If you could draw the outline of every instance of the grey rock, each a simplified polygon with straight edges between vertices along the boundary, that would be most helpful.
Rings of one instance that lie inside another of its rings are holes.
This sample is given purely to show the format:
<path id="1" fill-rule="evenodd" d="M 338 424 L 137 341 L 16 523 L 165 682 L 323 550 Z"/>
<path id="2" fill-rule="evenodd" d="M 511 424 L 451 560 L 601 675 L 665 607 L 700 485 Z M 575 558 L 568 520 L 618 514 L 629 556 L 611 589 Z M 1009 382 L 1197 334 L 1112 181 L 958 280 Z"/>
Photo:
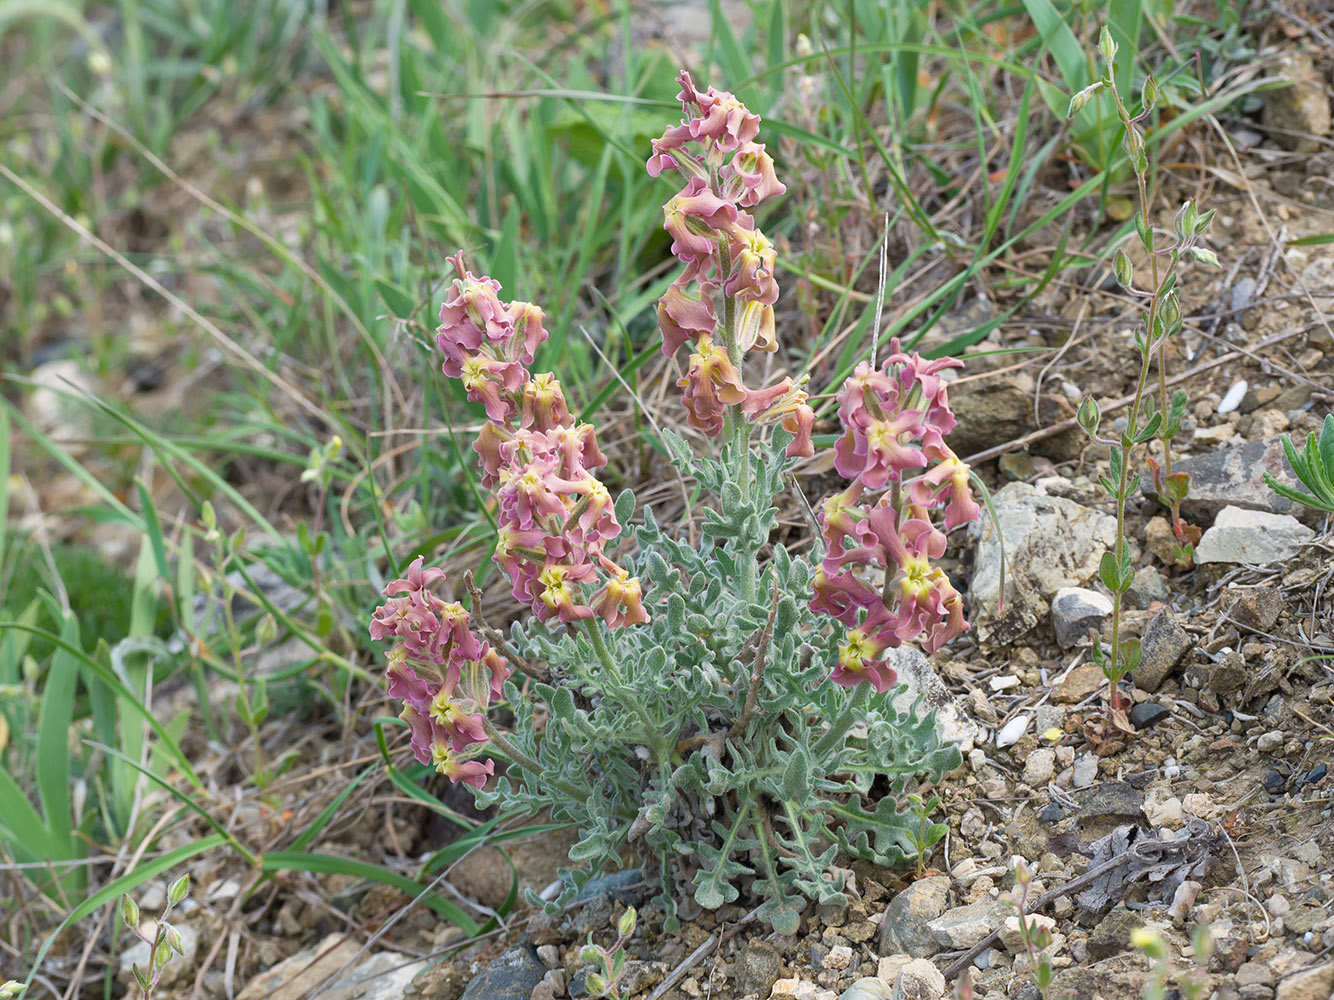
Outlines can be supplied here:
<path id="1" fill-rule="evenodd" d="M 1166 580 L 1162 573 L 1152 566 L 1143 566 L 1137 570 L 1126 596 L 1130 603 L 1137 608 L 1146 608 L 1153 603 L 1167 603 L 1170 597 L 1170 591 Z"/>
<path id="2" fill-rule="evenodd" d="M 1051 615 L 1057 639 L 1062 646 L 1071 647 L 1086 638 L 1090 630 L 1097 630 L 1113 612 L 1113 603 L 1108 597 L 1096 591 L 1079 587 L 1063 587 L 1057 591 L 1051 601 Z"/>
<path id="3" fill-rule="evenodd" d="M 1225 654 L 1209 669 L 1207 681 L 1208 689 L 1220 697 L 1225 697 L 1240 689 L 1246 682 L 1250 675 L 1240 654 L 1233 651 Z"/>
<path id="4" fill-rule="evenodd" d="M 783 961 L 777 949 L 771 944 L 762 940 L 752 939 L 747 941 L 734 964 L 735 987 L 738 995 L 755 994 L 767 997 L 782 971 Z"/>
<path id="5" fill-rule="evenodd" d="M 1143 920 L 1135 913 L 1128 910 L 1123 906 L 1117 906 L 1110 911 L 1091 932 L 1087 940 L 1088 955 L 1091 960 L 1097 961 L 1131 950 L 1130 937 L 1134 930 L 1144 926 Z"/>
<path id="6" fill-rule="evenodd" d="M 1264 481 L 1264 474 L 1269 473 L 1281 482 L 1296 484 L 1287 466 L 1280 435 L 1271 435 L 1175 461 L 1172 471 L 1190 474 L 1189 495 L 1182 505 L 1183 515 L 1192 522 L 1204 523 L 1216 517 L 1224 507 L 1231 506 L 1291 514 L 1315 523 L 1314 513 L 1275 494 Z M 1140 489 L 1147 497 L 1153 494 L 1152 477 L 1146 473 L 1140 480 Z M 1281 395 L 1273 405 L 1280 410 L 1291 409 Z M 1304 387 L 1309 398 L 1310 387 Z"/>
<path id="7" fill-rule="evenodd" d="M 938 949 L 965 949 L 973 946 L 1001 926 L 1007 916 L 1013 913 L 1013 907 L 1007 903 L 991 900 L 984 900 L 949 910 L 927 924 Z"/>
<path id="8" fill-rule="evenodd" d="M 401 1000 L 412 981 L 427 965 L 426 961 L 406 962 L 401 954 L 389 952 L 378 952 L 359 964 L 343 977 L 339 984 L 341 989 L 327 988 L 319 993 L 322 1000 Z"/>
<path id="9" fill-rule="evenodd" d="M 895 696 L 892 703 L 896 710 L 905 714 L 920 695 L 922 700 L 918 708 L 919 716 L 935 709 L 937 735 L 943 742 L 959 744 L 962 753 L 967 753 L 977 741 L 980 735 L 979 727 L 965 714 L 959 701 L 948 690 L 925 655 L 915 646 L 905 645 L 886 651 L 886 661 L 895 671 L 898 681 L 906 685 L 906 690 Z"/>
<path id="10" fill-rule="evenodd" d="M 1151 978 L 1148 973 L 1135 969 L 1098 967 L 1090 968 L 1075 966 L 1058 971 L 1049 988 L 1050 996 L 1063 998 L 1063 1000 L 1108 1000 L 1112 998 L 1140 998 Z"/>
<path id="11" fill-rule="evenodd" d="M 946 440 L 950 447 L 963 458 L 984 449 L 1016 439 L 1036 429 L 1066 420 L 1075 415 L 1074 406 L 1059 393 L 1043 393 L 1039 402 L 1038 423 L 1034 423 L 1034 398 L 1031 389 L 1026 390 L 1013 379 L 1002 377 L 965 383 L 949 388 L 949 400 L 958 422 Z M 1087 439 L 1077 427 L 1030 444 L 1030 453 L 1059 461 L 1067 461 L 1077 457 Z"/>
<path id="12" fill-rule="evenodd" d="M 933 936 L 928 928 L 929 922 L 941 916 L 947 909 L 950 880 L 948 876 L 932 876 L 915 882 L 894 896 L 886 908 L 881 926 L 880 955 L 906 954 L 918 959 L 934 955 Z"/>
<path id="13" fill-rule="evenodd" d="M 1130 674 L 1137 686 L 1149 692 L 1156 692 L 1194 644 L 1189 634 L 1171 619 L 1165 611 L 1159 611 L 1148 623 L 1141 638 L 1141 661 Z"/>
<path id="14" fill-rule="evenodd" d="M 1278 986 L 1276 1000 L 1328 1000 L 1334 993 L 1334 962 L 1316 968 L 1303 971 L 1284 979 Z"/>
<path id="15" fill-rule="evenodd" d="M 1228 612 L 1229 616 L 1240 625 L 1256 631 L 1267 631 L 1275 624 L 1285 607 L 1285 602 L 1281 592 L 1277 588 L 1265 587 L 1241 592 L 1233 601 Z"/>
<path id="16" fill-rule="evenodd" d="M 1077 789 L 1090 787 L 1097 778 L 1098 768 L 1098 760 L 1095 754 L 1086 753 L 1076 759 L 1073 769 L 1072 784 Z"/>
<path id="17" fill-rule="evenodd" d="M 970 598 L 977 613 L 994 617 L 1000 592 L 1001 537 L 1006 555 L 1006 604 L 1023 597 L 1050 601 L 1062 587 L 1080 586 L 1096 578 L 1100 556 L 1115 544 L 1115 517 L 1086 507 L 1064 497 L 1050 496 L 1025 483 L 1010 483 L 994 494 L 993 501 L 1001 531 L 999 537 L 990 517 L 981 519 L 975 571 L 970 587 Z"/>
<path id="18" fill-rule="evenodd" d="M 944 994 L 946 984 L 943 974 L 927 959 L 917 959 L 900 970 L 895 980 L 891 1000 L 938 1000 Z"/>
<path id="19" fill-rule="evenodd" d="M 1076 818 L 1076 829 L 1082 841 L 1093 841 L 1106 836 L 1127 823 L 1144 822 L 1144 795 L 1127 782 L 1115 780 L 1106 780 L 1089 790 L 1077 791 L 1074 796 L 1081 806 Z"/>
<path id="20" fill-rule="evenodd" d="M 1129 721 L 1137 731 L 1145 729 L 1152 726 L 1168 717 L 1170 713 L 1165 707 L 1156 703 L 1146 701 L 1133 706 L 1128 714 Z"/>
<path id="21" fill-rule="evenodd" d="M 1261 752 L 1268 753 L 1278 749 L 1283 745 L 1284 739 L 1283 733 L 1275 730 L 1264 733 L 1257 740 L 1257 749 Z"/>
<path id="22" fill-rule="evenodd" d="M 1220 563 L 1252 565 L 1260 565 L 1292 558 L 1302 546 L 1314 538 L 1315 532 L 1291 516 L 1229 506 L 1222 510 L 1195 548 L 1196 564 Z"/>
<path id="23" fill-rule="evenodd" d="M 520 946 L 507 951 L 495 959 L 480 973 L 469 982 L 461 1000 L 529 1000 L 533 991 L 543 979 L 547 969 L 529 946 Z"/>
<path id="24" fill-rule="evenodd" d="M 1331 134 L 1331 106 L 1323 78 L 1309 54 L 1295 49 L 1282 53 L 1274 72 L 1287 82 L 1287 86 L 1262 92 L 1262 124 L 1271 131 L 1271 138 L 1284 148 L 1301 153 L 1319 153 L 1325 146 L 1319 139 Z"/>

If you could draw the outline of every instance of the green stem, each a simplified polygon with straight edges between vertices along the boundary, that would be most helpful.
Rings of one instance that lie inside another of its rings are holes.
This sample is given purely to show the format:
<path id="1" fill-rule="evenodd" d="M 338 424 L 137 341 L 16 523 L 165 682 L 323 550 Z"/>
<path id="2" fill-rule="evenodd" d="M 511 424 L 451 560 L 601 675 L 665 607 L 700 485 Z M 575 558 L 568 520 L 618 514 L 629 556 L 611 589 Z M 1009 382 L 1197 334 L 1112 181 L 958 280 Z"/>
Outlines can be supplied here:
<path id="1" fill-rule="evenodd" d="M 506 759 L 528 771 L 580 802 L 588 801 L 589 792 L 576 786 L 569 782 L 552 776 L 535 760 L 524 753 L 502 733 L 484 715 L 483 728 L 490 741 Z"/>
<path id="2" fill-rule="evenodd" d="M 870 685 L 862 682 L 851 694 L 843 711 L 831 724 L 829 729 L 814 746 L 813 753 L 818 759 L 829 753 L 846 735 L 855 721 L 858 710 L 862 707 L 869 696 Z"/>
<path id="3" fill-rule="evenodd" d="M 596 622 L 591 619 L 585 619 L 584 627 L 600 663 L 615 686 L 617 695 L 638 715 L 644 728 L 645 742 L 653 749 L 656 760 L 662 760 L 667 750 L 666 740 L 643 703 L 635 694 L 621 672 Z"/>

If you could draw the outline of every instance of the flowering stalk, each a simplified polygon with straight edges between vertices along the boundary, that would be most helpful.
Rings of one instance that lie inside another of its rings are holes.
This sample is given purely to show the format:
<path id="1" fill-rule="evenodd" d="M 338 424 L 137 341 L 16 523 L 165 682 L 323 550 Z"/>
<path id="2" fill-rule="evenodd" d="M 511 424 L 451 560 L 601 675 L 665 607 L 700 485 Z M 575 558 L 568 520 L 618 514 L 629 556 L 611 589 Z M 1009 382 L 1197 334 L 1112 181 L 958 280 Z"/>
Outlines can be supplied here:
<path id="1" fill-rule="evenodd" d="M 1167 340 L 1181 330 L 1183 323 L 1176 286 L 1178 264 L 1189 255 L 1199 261 L 1218 266 L 1216 254 L 1197 244 L 1213 223 L 1214 211 L 1199 213 L 1194 201 L 1186 201 L 1175 217 L 1175 241 L 1159 246 L 1149 216 L 1147 176 L 1149 165 L 1145 142 L 1136 124 L 1149 114 L 1156 100 L 1156 85 L 1151 76 L 1145 80 L 1140 114 L 1131 118 L 1116 87 L 1114 75 L 1115 44 L 1105 26 L 1100 33 L 1099 49 L 1107 65 L 1107 75 L 1071 98 L 1069 116 L 1076 114 L 1102 88 L 1110 90 L 1125 127 L 1125 147 L 1137 180 L 1140 206 L 1134 222 L 1137 234 L 1150 262 L 1151 289 L 1137 289 L 1131 259 L 1119 248 L 1114 256 L 1114 274 L 1119 284 L 1131 295 L 1149 300 L 1149 312 L 1144 328 L 1136 331 L 1136 346 L 1140 356 L 1140 369 L 1125 428 L 1117 439 L 1102 442 L 1110 446 L 1110 473 L 1101 483 L 1117 503 L 1116 536 L 1113 550 L 1102 555 L 1099 578 L 1113 595 L 1111 652 L 1105 654 L 1100 642 L 1094 641 L 1093 657 L 1109 680 L 1111 712 L 1120 709 L 1119 681 L 1140 662 L 1141 650 L 1139 639 L 1121 639 L 1123 599 L 1134 579 L 1134 559 L 1125 536 L 1125 512 L 1130 493 L 1131 455 L 1134 448 L 1158 436 L 1164 449 L 1165 479 L 1155 461 L 1149 460 L 1161 497 L 1169 506 L 1182 560 L 1189 561 L 1200 532 L 1180 519 L 1180 505 L 1188 491 L 1188 473 L 1171 473 L 1171 441 L 1180 428 L 1188 398 L 1181 389 L 1168 401 L 1162 355 Z M 1079 425 L 1095 440 L 1101 416 L 1096 402 L 1090 396 L 1082 402 L 1077 417 Z M 1160 395 L 1158 412 L 1148 415 L 1146 402 L 1152 362 L 1157 356 Z"/>

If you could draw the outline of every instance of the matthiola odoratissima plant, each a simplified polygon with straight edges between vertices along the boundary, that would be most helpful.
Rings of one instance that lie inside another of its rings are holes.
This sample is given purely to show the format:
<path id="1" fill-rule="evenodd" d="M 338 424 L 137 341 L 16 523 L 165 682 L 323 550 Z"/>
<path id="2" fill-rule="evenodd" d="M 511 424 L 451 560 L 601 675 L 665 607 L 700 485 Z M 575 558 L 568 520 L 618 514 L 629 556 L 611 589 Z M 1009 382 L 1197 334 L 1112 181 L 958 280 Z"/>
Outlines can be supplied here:
<path id="1" fill-rule="evenodd" d="M 655 875 L 668 927 L 693 911 L 746 898 L 777 931 L 793 932 L 806 900 L 841 901 L 838 852 L 891 865 L 911 855 L 923 839 L 919 817 L 899 804 L 911 783 L 958 766 L 959 749 L 939 742 L 932 714 L 894 708 L 893 649 L 910 640 L 932 651 L 965 628 L 960 596 L 934 562 L 946 548 L 945 531 L 978 517 L 965 466 L 943 442 L 954 422 L 941 372 L 959 363 L 903 353 L 896 341 L 882 365 L 863 363 L 836 392 L 841 429 L 833 464 L 850 485 L 820 505 L 821 564 L 813 566 L 774 540 L 776 497 L 794 460 L 814 455 L 813 413 L 801 378 L 748 387 L 744 373 L 749 352 L 777 350 L 775 250 L 748 210 L 785 190 L 758 135 L 760 120 L 729 93 L 700 89 L 680 74 L 684 120 L 655 141 L 648 171 L 677 178 L 681 189 L 664 205 L 665 225 L 683 269 L 657 305 L 663 352 L 673 358 L 689 347 L 680 384 L 687 425 L 722 441 L 716 454 L 700 454 L 670 431 L 663 442 L 679 472 L 716 497 L 694 545 L 660 525 L 647 508 L 627 539 L 621 531 L 636 509 L 629 490 L 613 499 L 595 472 L 606 464 L 592 426 L 575 421 L 555 377 L 527 369 L 546 335 L 540 308 L 501 300 L 497 282 L 468 272 L 460 255 L 437 335 L 447 377 L 458 378 L 489 418 L 474 444 L 485 485 L 499 497 L 499 533 L 494 559 L 531 615 L 505 636 L 474 623 L 467 610 L 432 593 L 442 574 L 416 560 L 404 578 L 390 583 L 370 625 L 373 637 L 390 639 L 389 693 L 401 699 L 416 759 L 476 788 L 479 803 L 549 812 L 581 829 L 555 911 L 597 870 L 639 862 Z M 486 714 L 502 698 L 514 716 L 511 731 L 500 732 Z M 510 677 L 511 666 L 532 677 L 522 690 Z"/>

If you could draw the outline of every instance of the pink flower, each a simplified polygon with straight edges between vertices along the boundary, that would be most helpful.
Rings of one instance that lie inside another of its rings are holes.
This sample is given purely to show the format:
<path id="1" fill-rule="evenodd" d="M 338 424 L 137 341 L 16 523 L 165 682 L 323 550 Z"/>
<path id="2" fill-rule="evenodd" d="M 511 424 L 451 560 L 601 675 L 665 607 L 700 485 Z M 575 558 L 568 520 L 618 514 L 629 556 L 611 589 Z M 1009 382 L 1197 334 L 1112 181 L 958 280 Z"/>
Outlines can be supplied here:
<path id="1" fill-rule="evenodd" d="M 865 681 L 871 683 L 875 690 L 882 693 L 891 689 L 897 682 L 896 672 L 881 658 L 890 645 L 880 636 L 859 627 L 848 630 L 844 643 L 840 646 L 835 667 L 830 678 L 834 683 L 851 687 Z"/>
<path id="2" fill-rule="evenodd" d="M 932 454 L 929 445 L 927 450 L 931 457 L 939 457 L 939 463 L 912 483 L 910 496 L 913 503 L 923 507 L 931 507 L 939 503 L 942 496 L 947 496 L 944 525 L 947 532 L 961 524 L 979 520 L 982 511 L 971 493 L 969 467 L 942 443 L 939 449 L 943 454 Z"/>
<path id="3" fill-rule="evenodd" d="M 613 629 L 650 621 L 649 616 L 643 606 L 640 582 L 637 577 L 629 577 L 624 569 L 614 566 L 604 586 L 590 600 L 591 609 L 604 620 L 609 628 Z"/>
<path id="4" fill-rule="evenodd" d="M 861 619 L 861 612 L 874 608 L 880 601 L 879 593 L 848 571 L 836 566 L 830 566 L 828 560 L 817 570 L 813 584 L 813 595 L 810 605 L 813 610 L 827 614 L 849 627 L 855 627 Z"/>
<path id="5" fill-rule="evenodd" d="M 787 188 L 777 178 L 772 158 L 766 153 L 764 145 L 752 142 L 738 149 L 729 166 L 724 169 L 724 195 L 745 207 L 753 207 L 768 198 L 783 194 Z"/>
<path id="6" fill-rule="evenodd" d="M 706 180 L 696 177 L 690 179 L 685 188 L 664 205 L 665 228 L 673 237 L 671 253 L 687 264 L 701 257 L 708 257 L 715 251 L 719 232 L 736 222 L 738 215 L 736 205 L 721 198 L 708 187 Z"/>
<path id="7" fill-rule="evenodd" d="M 699 116 L 689 120 L 690 135 L 697 141 L 707 143 L 721 152 L 730 152 L 752 141 L 758 133 L 760 118 L 749 110 L 731 93 L 710 88 L 701 94 L 696 90 L 688 73 L 683 70 L 678 79 L 683 89 L 678 96 L 688 114 L 692 104 L 699 109 Z"/>
<path id="8" fill-rule="evenodd" d="M 713 302 L 710 296 L 702 290 L 695 296 L 686 291 L 684 281 L 677 279 L 658 302 L 658 324 L 663 336 L 662 352 L 671 358 L 684 343 L 696 341 L 702 334 L 710 334 L 716 329 L 717 320 Z"/>
<path id="9" fill-rule="evenodd" d="M 517 354 L 518 359 L 525 365 L 532 363 L 537 349 L 547 340 L 548 334 L 544 326 L 544 311 L 530 302 L 514 301 L 507 307 L 506 312 L 513 329 L 513 343 L 507 354 Z"/>
<path id="10" fill-rule="evenodd" d="M 460 378 L 470 400 L 483 404 L 489 419 L 500 422 L 507 421 L 513 411 L 512 396 L 528 378 L 528 372 L 516 362 L 498 360 L 480 354 L 467 357 L 460 367 Z"/>
<path id="11" fill-rule="evenodd" d="M 520 421 L 523 428 L 547 432 L 559 426 L 567 425 L 572 421 L 563 392 L 558 382 L 551 373 L 543 373 L 534 376 L 521 390 L 521 414 Z"/>
<path id="12" fill-rule="evenodd" d="M 577 595 L 571 584 L 575 582 L 585 582 L 593 576 L 591 564 L 582 565 L 549 563 L 538 573 L 536 582 L 542 588 L 537 596 L 540 602 L 533 602 L 534 609 L 543 621 L 558 616 L 563 623 L 594 617 L 593 609 L 576 602 Z"/>
<path id="13" fill-rule="evenodd" d="M 401 593 L 405 593 L 421 601 L 425 588 L 443 579 L 445 575 L 443 570 L 435 567 L 423 570 L 424 556 L 418 556 L 410 565 L 405 577 L 390 581 L 380 592 L 386 596 Z"/>
<path id="14" fill-rule="evenodd" d="M 514 324 L 499 296 L 500 284 L 490 277 L 478 278 L 465 269 L 461 252 L 448 259 L 454 266 L 459 277 L 453 281 L 454 296 L 442 303 L 440 314 L 441 325 L 437 331 L 437 341 L 448 357 L 455 351 L 476 351 L 484 340 L 493 343 L 502 343 L 512 334 Z M 446 370 L 446 375 L 457 376 Z"/>
<path id="15" fill-rule="evenodd" d="M 429 711 L 432 721 L 444 731 L 451 746 L 456 750 L 462 750 L 470 745 L 484 742 L 488 739 L 481 714 L 470 710 L 470 705 L 461 699 L 454 697 L 453 688 L 443 685 L 430 702 Z"/>
<path id="16" fill-rule="evenodd" d="M 776 256 L 774 247 L 761 231 L 753 229 L 753 220 L 748 228 L 739 222 L 728 229 L 732 269 L 723 287 L 724 293 L 740 302 L 760 302 L 771 305 L 777 301 L 779 291 L 774 275 Z"/>
<path id="17" fill-rule="evenodd" d="M 714 345 L 711 337 L 706 334 L 699 338 L 686 375 L 676 383 L 685 390 L 683 401 L 689 413 L 687 422 L 714 437 L 722 433 L 725 406 L 741 404 L 746 399 L 746 391 L 735 368 L 722 347 Z"/>
<path id="18" fill-rule="evenodd" d="M 483 761 L 462 759 L 447 741 L 438 741 L 432 745 L 430 760 L 437 771 L 457 783 L 466 784 L 479 789 L 483 787 L 487 777 L 494 774 L 494 762 L 490 760 Z"/>
<path id="19" fill-rule="evenodd" d="M 814 410 L 805 403 L 800 403 L 782 419 L 782 426 L 794 435 L 794 439 L 786 446 L 785 455 L 789 458 L 799 457 L 810 458 L 814 456 L 814 448 L 812 434 L 815 417 Z"/>

